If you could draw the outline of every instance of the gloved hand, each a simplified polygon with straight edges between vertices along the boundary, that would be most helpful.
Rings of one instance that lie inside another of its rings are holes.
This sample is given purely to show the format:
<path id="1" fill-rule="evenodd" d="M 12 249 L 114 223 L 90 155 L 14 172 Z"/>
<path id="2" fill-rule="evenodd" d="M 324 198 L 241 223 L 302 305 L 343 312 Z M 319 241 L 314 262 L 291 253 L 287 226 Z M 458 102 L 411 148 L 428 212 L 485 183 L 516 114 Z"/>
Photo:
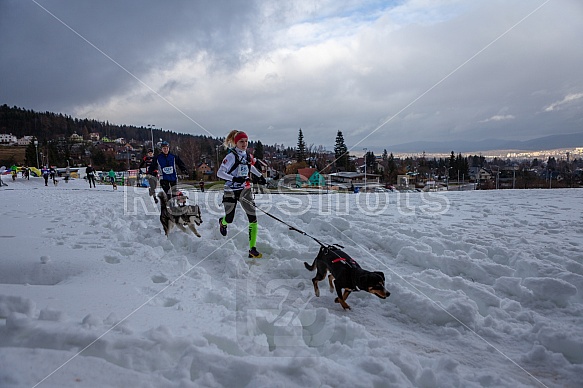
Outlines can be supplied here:
<path id="1" fill-rule="evenodd" d="M 232 182 L 237 183 L 243 183 L 249 178 L 242 176 L 236 176 L 238 177 L 233 177 Z"/>
<path id="2" fill-rule="evenodd" d="M 267 184 L 266 180 L 264 176 L 260 176 L 259 178 L 258 176 L 258 183 L 261 185 L 265 185 Z"/>

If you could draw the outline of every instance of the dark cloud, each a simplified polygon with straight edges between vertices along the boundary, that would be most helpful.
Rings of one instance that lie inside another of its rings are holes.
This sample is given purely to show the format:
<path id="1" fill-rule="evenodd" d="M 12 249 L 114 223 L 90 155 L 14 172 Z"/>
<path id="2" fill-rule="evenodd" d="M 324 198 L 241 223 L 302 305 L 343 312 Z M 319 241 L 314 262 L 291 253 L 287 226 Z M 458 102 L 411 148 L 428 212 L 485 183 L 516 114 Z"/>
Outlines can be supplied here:
<path id="1" fill-rule="evenodd" d="M 554 133 L 578 132 L 582 125 L 583 89 L 583 51 L 581 47 L 583 4 L 575 0 L 533 1 L 398 1 L 204 1 L 125 1 L 5 0 L 0 3 L 0 74 L 2 78 L 0 102 L 42 111 L 48 110 L 125 124 L 144 125 L 151 122 L 170 130 L 223 136 L 231 128 L 245 129 L 266 142 L 295 145 L 300 126 L 308 143 L 332 146 L 338 129 L 343 131 L 347 142 L 363 147 L 384 146 L 418 140 L 478 140 L 495 137 L 522 140 Z"/>

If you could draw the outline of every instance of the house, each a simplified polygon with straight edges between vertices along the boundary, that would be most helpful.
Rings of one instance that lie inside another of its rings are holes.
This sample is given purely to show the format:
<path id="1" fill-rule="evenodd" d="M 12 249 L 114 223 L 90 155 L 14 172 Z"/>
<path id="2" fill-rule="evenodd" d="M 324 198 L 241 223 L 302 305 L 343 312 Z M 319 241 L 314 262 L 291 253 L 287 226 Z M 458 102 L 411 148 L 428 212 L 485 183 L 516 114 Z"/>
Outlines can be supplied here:
<path id="1" fill-rule="evenodd" d="M 367 188 L 380 186 L 379 180 L 381 175 L 375 174 L 364 173 L 356 172 L 337 172 L 329 175 L 331 180 L 332 184 L 341 188 L 350 189 L 355 187 L 353 186 L 365 186 L 365 180 Z"/>
<path id="2" fill-rule="evenodd" d="M 408 189 L 410 185 L 410 181 L 411 177 L 410 175 L 398 175 L 397 178 L 397 188 L 401 190 L 406 189 Z"/>
<path id="3" fill-rule="evenodd" d="M 33 142 L 34 138 L 33 136 L 24 136 L 16 141 L 19 146 L 26 146 Z"/>
<path id="4" fill-rule="evenodd" d="M 69 140 L 73 143 L 79 143 L 83 142 L 83 138 L 82 136 L 77 134 L 78 133 L 73 133 L 69 138 Z"/>
<path id="5" fill-rule="evenodd" d="M 100 139 L 100 134 L 96 132 L 93 132 L 89 134 L 89 137 L 91 141 L 99 141 Z"/>
<path id="6" fill-rule="evenodd" d="M 296 187 L 300 187 L 309 185 L 310 184 L 309 179 L 311 176 L 316 170 L 315 168 L 301 168 L 297 170 L 299 171 L 296 175 Z"/>
<path id="7" fill-rule="evenodd" d="M 0 143 L 3 144 L 12 144 L 17 143 L 17 137 L 11 134 L 0 134 Z"/>
<path id="8" fill-rule="evenodd" d="M 326 182 L 325 178 L 314 168 L 302 168 L 298 169 L 298 173 L 296 176 L 296 187 L 301 187 L 306 185 L 311 186 L 325 186 Z"/>
<path id="9" fill-rule="evenodd" d="M 210 176 L 212 176 L 214 172 L 212 168 L 206 163 L 202 162 L 204 163 L 199 164 L 196 169 L 197 175 L 201 176 L 204 179 L 210 179 Z"/>
<path id="10" fill-rule="evenodd" d="M 483 181 L 492 179 L 493 176 L 491 172 L 481 167 L 470 167 L 469 170 L 469 177 L 470 181 Z"/>

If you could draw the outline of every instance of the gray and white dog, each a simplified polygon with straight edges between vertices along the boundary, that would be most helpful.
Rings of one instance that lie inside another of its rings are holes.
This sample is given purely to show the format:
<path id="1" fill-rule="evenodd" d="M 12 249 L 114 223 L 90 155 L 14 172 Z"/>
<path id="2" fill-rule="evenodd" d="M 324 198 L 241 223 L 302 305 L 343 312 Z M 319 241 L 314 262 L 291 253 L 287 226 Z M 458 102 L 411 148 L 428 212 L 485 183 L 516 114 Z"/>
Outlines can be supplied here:
<path id="1" fill-rule="evenodd" d="M 201 237 L 197 230 L 195 225 L 199 225 L 203 222 L 202 220 L 200 208 L 198 205 L 190 205 L 188 199 L 188 193 L 184 190 L 180 190 L 175 193 L 175 195 L 169 200 L 164 192 L 160 192 L 158 196 L 161 206 L 160 220 L 164 229 L 166 237 L 176 224 L 183 232 L 187 232 L 186 226 L 198 237 Z"/>

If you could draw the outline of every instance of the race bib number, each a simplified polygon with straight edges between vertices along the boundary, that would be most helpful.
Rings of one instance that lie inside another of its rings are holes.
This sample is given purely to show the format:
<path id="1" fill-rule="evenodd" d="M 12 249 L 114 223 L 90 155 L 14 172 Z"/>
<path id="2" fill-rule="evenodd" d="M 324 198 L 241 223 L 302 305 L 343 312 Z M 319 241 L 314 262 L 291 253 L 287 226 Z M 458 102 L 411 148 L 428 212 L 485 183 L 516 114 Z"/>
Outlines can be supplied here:
<path id="1" fill-rule="evenodd" d="M 249 169 L 248 165 L 244 164 L 241 164 L 239 167 L 239 172 L 238 176 L 245 176 L 243 177 L 249 176 Z"/>
<path id="2" fill-rule="evenodd" d="M 167 166 L 169 167 L 164 167 L 162 170 L 164 174 L 173 174 L 174 170 L 175 169 L 171 166 Z"/>

